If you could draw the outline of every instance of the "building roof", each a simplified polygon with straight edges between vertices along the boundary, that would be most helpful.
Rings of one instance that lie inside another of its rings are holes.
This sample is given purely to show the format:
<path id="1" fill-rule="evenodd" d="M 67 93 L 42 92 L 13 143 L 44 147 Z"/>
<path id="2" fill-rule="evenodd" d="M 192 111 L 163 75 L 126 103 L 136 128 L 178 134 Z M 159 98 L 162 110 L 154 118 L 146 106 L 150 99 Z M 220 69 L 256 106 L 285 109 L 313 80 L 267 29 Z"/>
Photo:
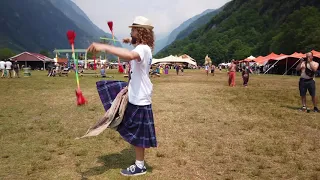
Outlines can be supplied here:
<path id="1" fill-rule="evenodd" d="M 54 60 L 50 58 L 43 55 L 37 53 L 23 52 L 19 54 L 10 58 L 8 58 L 12 61 L 35 61 L 50 62 L 54 62 Z"/>

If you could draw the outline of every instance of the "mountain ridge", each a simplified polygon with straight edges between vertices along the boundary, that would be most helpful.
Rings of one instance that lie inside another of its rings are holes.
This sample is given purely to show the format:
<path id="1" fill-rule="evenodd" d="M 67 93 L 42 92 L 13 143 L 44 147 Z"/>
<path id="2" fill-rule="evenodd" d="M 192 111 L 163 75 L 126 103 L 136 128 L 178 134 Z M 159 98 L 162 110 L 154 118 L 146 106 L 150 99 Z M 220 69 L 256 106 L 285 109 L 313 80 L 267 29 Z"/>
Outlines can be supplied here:
<path id="1" fill-rule="evenodd" d="M 169 45 L 175 40 L 179 33 L 187 28 L 188 28 L 188 26 L 199 18 L 212 12 L 216 10 L 214 9 L 207 9 L 201 13 L 188 19 L 181 24 L 172 31 L 168 36 L 161 38 L 160 39 L 156 41 L 155 54 L 156 54 L 165 47 Z"/>
<path id="2" fill-rule="evenodd" d="M 0 31 L 0 48 L 8 47 L 18 53 L 22 51 L 39 52 L 42 50 L 47 50 L 51 52 L 55 49 L 69 49 L 70 47 L 65 33 L 69 30 L 74 30 L 77 35 L 75 42 L 75 48 L 85 49 L 94 41 L 100 41 L 99 37 L 105 35 L 110 38 L 111 35 L 104 32 L 92 23 L 82 10 L 75 5 L 72 1 L 68 0 L 59 1 L 47 0 L 38 1 L 32 0 L 26 0 L 22 1 L 16 0 L 12 0 L 8 1 L 4 1 L 0 2 L 0 22 L 1 26 Z M 89 28 L 83 29 L 79 24 L 82 20 Z M 70 12 L 67 17 L 67 12 Z"/>
<path id="3" fill-rule="evenodd" d="M 251 55 L 257 56 L 262 55 L 266 55 L 272 52 L 279 53 L 289 54 L 296 51 L 301 52 L 309 51 L 313 49 L 320 49 L 320 33 L 320 29 L 314 22 L 320 22 L 320 2 L 316 0 L 296 0 L 288 1 L 282 0 L 278 1 L 262 0 L 258 1 L 250 0 L 233 0 L 227 4 L 225 8 L 217 15 L 212 18 L 208 23 L 181 40 L 177 40 L 158 53 L 155 57 L 160 58 L 172 54 L 187 54 L 197 60 L 198 64 L 204 63 L 204 58 L 208 53 L 215 63 L 229 61 L 232 59 L 243 59 Z"/>

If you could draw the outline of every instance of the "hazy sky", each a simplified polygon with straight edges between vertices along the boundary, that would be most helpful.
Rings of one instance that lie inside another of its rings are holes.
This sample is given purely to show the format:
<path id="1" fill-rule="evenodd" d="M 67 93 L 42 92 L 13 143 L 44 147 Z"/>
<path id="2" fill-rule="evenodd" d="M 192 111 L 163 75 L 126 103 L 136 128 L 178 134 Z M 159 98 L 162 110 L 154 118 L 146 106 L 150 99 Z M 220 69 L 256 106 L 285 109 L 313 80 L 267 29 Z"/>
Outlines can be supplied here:
<path id="1" fill-rule="evenodd" d="M 183 22 L 188 19 L 196 15 L 201 13 L 207 9 L 216 9 L 222 6 L 230 0 L 73 0 L 87 15 L 97 26 L 107 32 L 111 32 L 110 31 L 106 22 L 112 20 L 114 23 L 114 34 L 119 38 L 128 37 L 130 32 L 129 26 L 133 21 L 135 16 L 144 16 L 151 20 L 155 27 L 154 31 L 158 35 L 157 40 L 164 34 L 169 33 Z"/>

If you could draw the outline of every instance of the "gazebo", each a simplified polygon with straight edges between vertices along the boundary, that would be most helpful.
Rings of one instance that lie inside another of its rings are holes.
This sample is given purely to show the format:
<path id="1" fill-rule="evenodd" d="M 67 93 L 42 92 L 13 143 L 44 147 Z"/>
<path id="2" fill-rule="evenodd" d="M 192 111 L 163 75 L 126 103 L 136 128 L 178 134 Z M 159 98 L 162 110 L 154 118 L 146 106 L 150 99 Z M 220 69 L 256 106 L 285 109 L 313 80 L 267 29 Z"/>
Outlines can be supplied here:
<path id="1" fill-rule="evenodd" d="M 32 67 L 32 69 L 41 68 L 42 66 L 45 70 L 46 64 L 46 63 L 53 62 L 54 62 L 54 60 L 41 54 L 35 53 L 25 52 L 23 52 L 19 54 L 10 58 L 8 58 L 12 61 L 16 61 L 20 64 L 23 64 L 24 62 L 24 66 L 27 67 L 28 65 Z"/>

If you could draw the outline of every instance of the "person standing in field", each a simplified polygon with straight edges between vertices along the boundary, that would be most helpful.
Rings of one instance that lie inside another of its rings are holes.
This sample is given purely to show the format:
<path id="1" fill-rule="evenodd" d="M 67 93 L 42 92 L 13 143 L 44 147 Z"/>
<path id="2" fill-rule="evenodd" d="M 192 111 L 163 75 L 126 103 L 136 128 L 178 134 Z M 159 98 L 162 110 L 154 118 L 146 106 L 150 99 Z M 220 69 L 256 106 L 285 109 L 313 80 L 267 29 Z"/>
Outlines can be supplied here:
<path id="1" fill-rule="evenodd" d="M 301 76 L 299 82 L 299 89 L 302 103 L 302 107 L 300 110 L 304 111 L 307 110 L 306 105 L 306 94 L 308 90 L 312 98 L 312 100 L 314 107 L 314 112 L 319 112 L 319 110 L 317 106 L 316 93 L 316 86 L 314 78 L 315 78 L 315 73 L 318 69 L 320 64 L 314 61 L 313 60 L 313 54 L 314 53 L 310 52 L 306 54 L 306 60 L 302 59 L 301 58 L 300 62 L 296 68 L 297 71 L 301 71 Z"/>
<path id="2" fill-rule="evenodd" d="M 168 74 L 169 68 L 169 66 L 167 65 L 165 65 L 165 74 Z"/>
<path id="3" fill-rule="evenodd" d="M 5 63 L 6 65 L 6 69 L 8 78 L 12 78 L 12 64 L 10 60 L 8 58 Z"/>
<path id="4" fill-rule="evenodd" d="M 180 67 L 177 63 L 175 66 L 175 67 L 177 75 L 179 75 Z"/>
<path id="5" fill-rule="evenodd" d="M 20 78 L 19 73 L 20 67 L 18 62 L 16 61 L 15 60 L 12 64 L 12 65 L 14 72 L 14 77 L 16 77 Z"/>
<path id="6" fill-rule="evenodd" d="M 253 73 L 252 69 L 250 68 L 248 62 L 242 69 L 243 86 L 246 87 L 248 86 L 249 78 L 250 73 Z"/>
<path id="7" fill-rule="evenodd" d="M 236 68 L 236 65 L 234 60 L 232 60 L 231 65 L 229 67 L 229 73 L 228 71 L 229 78 L 228 82 L 229 86 L 233 87 L 237 84 L 235 84 Z"/>
<path id="8" fill-rule="evenodd" d="M 0 63 L 0 68 L 1 78 L 4 78 L 5 68 L 5 61 L 1 60 Z"/>
<path id="9" fill-rule="evenodd" d="M 152 52 L 154 48 L 154 36 L 153 27 L 148 19 L 138 15 L 130 27 L 131 29 L 131 44 L 136 45 L 134 50 L 130 51 L 126 49 L 112 46 L 107 44 L 95 43 L 91 44 L 88 49 L 89 52 L 106 52 L 117 56 L 123 60 L 130 62 L 130 78 L 128 88 L 128 104 L 122 121 L 118 126 L 117 130 L 123 138 L 125 140 L 129 143 L 134 146 L 136 158 L 136 162 L 127 168 L 120 171 L 121 174 L 125 176 L 136 176 L 145 174 L 147 171 L 144 160 L 145 156 L 145 148 L 157 147 L 157 142 L 154 123 L 151 98 L 153 89 L 153 85 L 149 77 L 149 72 L 152 61 Z M 103 91 L 98 89 L 99 93 Z"/>
<path id="10" fill-rule="evenodd" d="M 212 76 L 214 76 L 215 68 L 214 64 L 211 65 L 211 70 Z"/>
<path id="11" fill-rule="evenodd" d="M 209 65 L 207 64 L 205 66 L 205 70 L 208 77 L 209 71 Z"/>
<path id="12" fill-rule="evenodd" d="M 184 69 L 183 65 L 179 65 L 182 66 L 180 68 L 182 76 L 184 75 Z"/>

